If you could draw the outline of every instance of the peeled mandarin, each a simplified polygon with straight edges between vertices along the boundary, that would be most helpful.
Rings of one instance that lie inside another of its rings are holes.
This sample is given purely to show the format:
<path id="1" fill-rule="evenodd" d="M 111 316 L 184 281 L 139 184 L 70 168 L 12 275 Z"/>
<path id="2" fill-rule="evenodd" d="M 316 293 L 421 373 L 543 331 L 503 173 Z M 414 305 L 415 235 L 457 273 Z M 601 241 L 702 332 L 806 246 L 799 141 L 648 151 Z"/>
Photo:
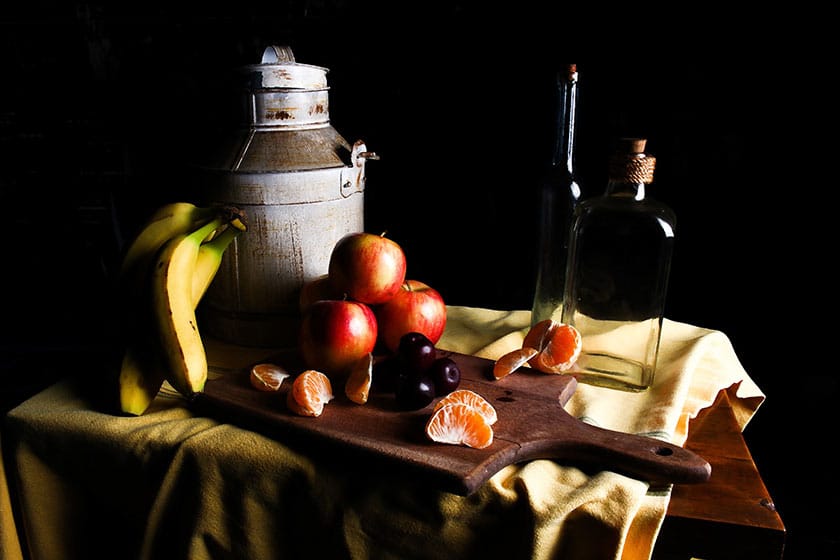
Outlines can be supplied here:
<path id="1" fill-rule="evenodd" d="M 577 360 L 582 349 L 582 338 L 579 332 L 574 326 L 561 323 L 551 319 L 546 319 L 533 326 L 526 335 L 523 341 L 523 348 L 528 347 L 536 349 L 537 353 L 527 361 L 531 367 L 545 373 L 561 373 L 571 369 Z"/>
<path id="2" fill-rule="evenodd" d="M 287 395 L 287 404 L 292 411 L 299 415 L 316 417 L 321 415 L 325 405 L 334 398 L 331 384 L 329 379 L 324 373 L 311 369 L 303 372 L 294 379 L 292 386 Z"/>
<path id="3" fill-rule="evenodd" d="M 559 323 L 552 329 L 544 347 L 535 358 L 537 362 L 537 369 L 547 373 L 561 373 L 570 369 L 578 359 L 582 348 L 582 338 L 576 328 L 570 325 Z"/>
<path id="4" fill-rule="evenodd" d="M 449 444 L 466 446 L 479 449 L 487 447 L 493 443 L 493 430 L 480 411 L 466 404 L 460 403 L 449 403 L 435 410 L 426 423 L 425 432 L 428 438 L 435 442 Z"/>
<path id="5" fill-rule="evenodd" d="M 456 389 L 439 400 L 435 405 L 434 410 L 453 403 L 457 403 L 464 404 L 473 408 L 480 412 L 489 425 L 493 425 L 497 420 L 497 413 L 494 407 L 483 397 L 479 394 L 468 389 Z"/>
<path id="6" fill-rule="evenodd" d="M 527 347 L 536 349 L 537 353 L 541 352 L 545 345 L 551 331 L 558 323 L 551 319 L 545 319 L 532 326 L 527 333 L 523 341 L 522 347 L 525 348 Z M 529 360 L 529 364 L 533 367 L 536 367 L 536 355 Z"/>

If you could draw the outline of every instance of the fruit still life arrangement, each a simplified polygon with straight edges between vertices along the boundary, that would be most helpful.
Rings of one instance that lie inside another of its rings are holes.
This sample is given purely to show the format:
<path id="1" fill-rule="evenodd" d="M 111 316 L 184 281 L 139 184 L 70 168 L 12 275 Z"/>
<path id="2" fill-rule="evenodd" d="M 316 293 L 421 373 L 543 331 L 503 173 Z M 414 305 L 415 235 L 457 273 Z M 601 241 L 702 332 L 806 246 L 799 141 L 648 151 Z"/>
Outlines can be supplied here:
<path id="1" fill-rule="evenodd" d="M 484 397 L 471 390 L 459 388 L 461 373 L 457 362 L 436 348 L 446 326 L 447 307 L 440 293 L 420 280 L 406 277 L 407 259 L 402 247 L 384 234 L 356 232 L 343 236 L 332 249 L 327 273 L 304 283 L 299 294 L 300 326 L 297 349 L 302 366 L 296 371 L 283 363 L 259 363 L 250 368 L 249 381 L 255 391 L 285 394 L 277 403 L 293 415 L 316 418 L 327 412 L 330 401 L 340 398 L 364 407 L 374 392 L 392 398 L 396 410 L 415 411 L 430 407 L 424 434 L 434 442 L 482 448 L 492 445 L 496 410 Z M 123 260 L 120 285 L 125 319 L 123 358 L 118 377 L 120 412 L 133 416 L 145 413 L 165 381 L 187 399 L 203 391 L 208 373 L 207 359 L 195 311 L 219 268 L 224 251 L 248 228 L 245 213 L 233 207 L 203 207 L 181 202 L 164 206 L 155 212 L 131 243 Z M 497 359 L 491 376 L 497 381 L 525 366 L 544 373 L 559 374 L 572 368 L 581 350 L 581 336 L 573 327 L 546 320 L 530 328 L 520 348 Z"/>

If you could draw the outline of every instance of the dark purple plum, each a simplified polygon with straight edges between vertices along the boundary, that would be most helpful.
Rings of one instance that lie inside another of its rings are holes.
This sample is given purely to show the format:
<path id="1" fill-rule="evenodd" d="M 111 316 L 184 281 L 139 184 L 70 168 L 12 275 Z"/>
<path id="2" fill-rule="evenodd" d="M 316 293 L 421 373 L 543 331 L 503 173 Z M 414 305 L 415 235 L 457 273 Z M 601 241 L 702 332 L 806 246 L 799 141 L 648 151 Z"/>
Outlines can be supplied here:
<path id="1" fill-rule="evenodd" d="M 434 381 L 427 373 L 406 375 L 399 378 L 395 390 L 395 400 L 398 407 L 404 410 L 418 410 L 425 407 L 433 401 L 436 395 Z"/>
<path id="2" fill-rule="evenodd" d="M 442 357 L 435 360 L 432 364 L 428 372 L 434 383 L 436 396 L 443 396 L 455 390 L 459 386 L 461 378 L 461 373 L 459 367 L 455 361 L 448 357 Z"/>
<path id="3" fill-rule="evenodd" d="M 397 357 L 402 363 L 406 371 L 410 373 L 421 373 L 427 371 L 436 359 L 436 350 L 434 344 L 424 334 L 417 332 L 411 332 L 402 336 L 396 353 Z"/>

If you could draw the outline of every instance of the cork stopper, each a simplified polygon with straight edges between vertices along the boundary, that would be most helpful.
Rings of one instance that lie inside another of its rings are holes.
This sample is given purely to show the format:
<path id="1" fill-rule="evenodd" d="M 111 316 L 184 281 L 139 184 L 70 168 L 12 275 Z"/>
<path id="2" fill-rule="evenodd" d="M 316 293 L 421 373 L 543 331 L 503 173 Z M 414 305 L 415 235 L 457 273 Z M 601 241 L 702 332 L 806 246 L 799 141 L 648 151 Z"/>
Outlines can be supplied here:
<path id="1" fill-rule="evenodd" d="M 616 152 L 611 158 L 609 164 L 609 180 L 614 181 L 650 184 L 653 180 L 656 158 L 645 153 L 646 139 L 638 138 L 621 138 Z"/>
<path id="2" fill-rule="evenodd" d="M 638 138 L 623 138 L 620 142 L 624 145 L 624 149 L 620 151 L 624 151 L 628 153 L 644 153 L 646 145 L 646 139 Z"/>

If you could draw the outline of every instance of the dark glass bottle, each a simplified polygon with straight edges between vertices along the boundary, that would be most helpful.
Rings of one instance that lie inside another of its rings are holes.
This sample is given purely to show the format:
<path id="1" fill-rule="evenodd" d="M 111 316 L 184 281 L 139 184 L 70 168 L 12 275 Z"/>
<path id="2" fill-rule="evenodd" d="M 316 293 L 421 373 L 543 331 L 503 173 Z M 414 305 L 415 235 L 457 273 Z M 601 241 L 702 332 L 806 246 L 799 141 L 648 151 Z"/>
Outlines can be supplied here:
<path id="1" fill-rule="evenodd" d="M 646 195 L 646 188 L 652 181 L 656 158 L 644 153 L 646 141 L 642 139 L 623 139 L 619 151 L 610 159 L 609 180 L 604 194 L 581 202 L 577 208 L 571 230 L 562 322 L 574 325 L 581 333 L 583 340 L 582 352 L 572 372 L 583 382 L 633 391 L 645 390 L 652 384 L 657 359 L 675 236 L 676 219 L 672 209 Z"/>
<path id="2" fill-rule="evenodd" d="M 560 321 L 562 311 L 569 228 L 574 209 L 581 197 L 581 191 L 574 169 L 574 151 L 576 108 L 578 93 L 578 74 L 576 65 L 568 65 L 557 75 L 556 106 L 556 122 L 553 152 L 551 164 L 541 183 L 539 232 L 536 281 L 531 318 L 531 325 L 550 318 Z"/>

